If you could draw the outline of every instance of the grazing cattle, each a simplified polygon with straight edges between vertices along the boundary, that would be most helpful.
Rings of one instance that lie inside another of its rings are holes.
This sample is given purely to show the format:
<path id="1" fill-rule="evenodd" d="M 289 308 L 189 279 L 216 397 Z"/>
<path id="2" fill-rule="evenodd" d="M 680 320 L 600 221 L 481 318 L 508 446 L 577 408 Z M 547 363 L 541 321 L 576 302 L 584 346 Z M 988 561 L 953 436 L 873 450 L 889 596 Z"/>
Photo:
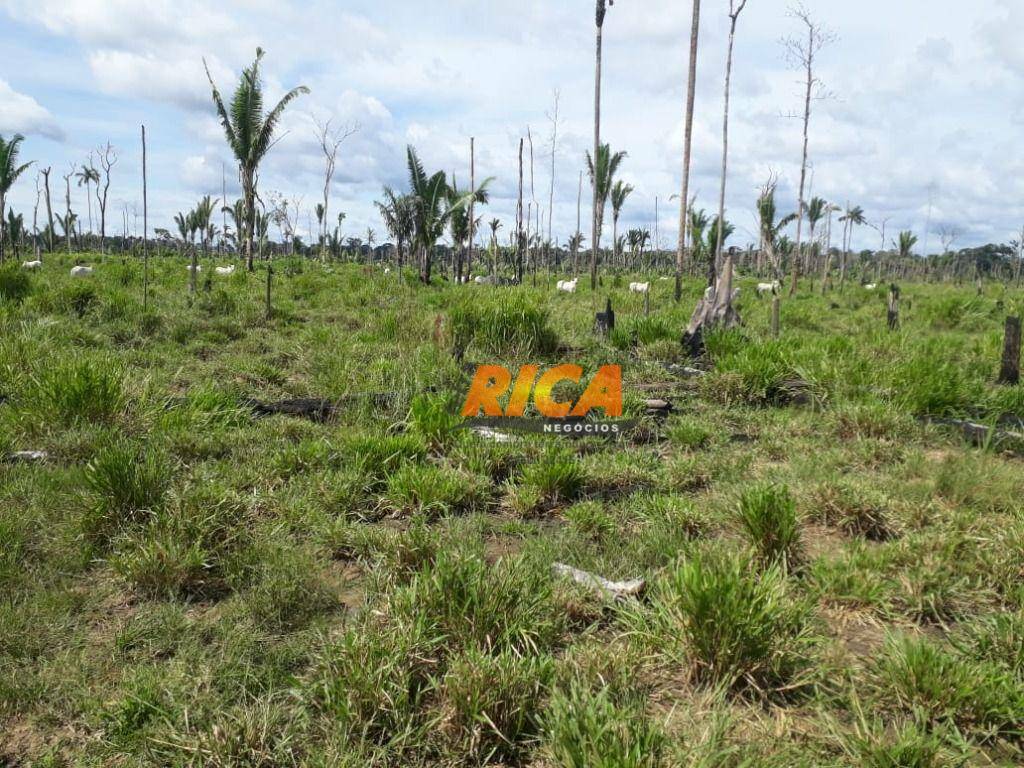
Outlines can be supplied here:
<path id="1" fill-rule="evenodd" d="M 877 286 L 877 284 L 873 283 L 869 284 L 865 284 L 863 289 L 870 291 L 875 290 Z"/>
<path id="2" fill-rule="evenodd" d="M 22 267 L 26 269 L 34 270 L 42 268 L 42 260 L 34 260 L 32 261 L 26 261 L 22 263 Z"/>
<path id="3" fill-rule="evenodd" d="M 194 269 L 197 273 L 202 271 L 202 269 L 201 265 L 191 265 L 191 264 L 187 266 L 187 270 L 191 273 Z"/>
<path id="4" fill-rule="evenodd" d="M 385 267 L 384 272 L 385 275 L 390 274 L 391 270 L 390 268 L 386 268 Z"/>
<path id="5" fill-rule="evenodd" d="M 474 283 L 479 285 L 480 284 L 490 284 L 492 281 L 490 277 L 484 276 L 476 276 L 474 279 Z"/>
<path id="6" fill-rule="evenodd" d="M 631 282 L 629 286 L 630 292 L 639 293 L 643 294 L 648 293 L 650 284 L 649 282 L 645 283 L 635 282 Z"/>
<path id="7" fill-rule="evenodd" d="M 80 277 L 91 275 L 93 272 L 93 268 L 89 266 L 79 265 L 71 268 L 70 272 L 71 276 Z"/>
<path id="8" fill-rule="evenodd" d="M 228 266 L 219 266 L 215 267 L 216 274 L 221 275 L 229 275 L 233 274 L 236 268 L 235 265 L 230 265 Z"/>
<path id="9" fill-rule="evenodd" d="M 776 280 L 770 283 L 758 283 L 756 290 L 759 296 L 768 293 L 777 294 L 781 289 L 780 281 Z"/>
<path id="10" fill-rule="evenodd" d="M 578 278 L 571 281 L 565 281 L 561 280 L 557 282 L 556 290 L 569 293 L 574 293 L 576 289 L 578 281 Z"/>

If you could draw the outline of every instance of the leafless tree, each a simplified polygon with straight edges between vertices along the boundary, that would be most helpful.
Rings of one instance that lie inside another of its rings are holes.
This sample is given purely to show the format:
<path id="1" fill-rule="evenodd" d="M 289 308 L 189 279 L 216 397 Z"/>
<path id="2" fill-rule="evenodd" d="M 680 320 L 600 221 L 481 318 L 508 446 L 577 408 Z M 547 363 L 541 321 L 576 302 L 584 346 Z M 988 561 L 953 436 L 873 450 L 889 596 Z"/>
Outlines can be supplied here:
<path id="1" fill-rule="evenodd" d="M 696 80 L 697 57 L 699 40 L 700 0 L 693 0 L 693 13 L 691 25 L 690 50 L 684 134 L 683 169 L 680 199 L 679 229 L 676 260 L 675 291 L 674 297 L 677 302 L 681 300 L 682 282 L 682 274 L 684 266 L 687 231 L 689 220 L 688 209 L 689 187 Z"/>
<path id="2" fill-rule="evenodd" d="M 551 170 L 549 192 L 548 231 L 548 242 L 552 241 L 553 206 L 556 175 L 556 161 L 559 123 L 560 91 L 556 89 L 553 95 L 553 109 L 547 115 L 551 125 L 550 143 L 551 147 Z"/>
<path id="3" fill-rule="evenodd" d="M 106 216 L 108 200 L 108 194 L 111 181 L 111 171 L 118 159 L 116 151 L 108 141 L 105 146 L 101 146 L 97 150 L 98 159 L 103 173 L 102 185 L 97 180 L 95 190 L 100 216 L 100 240 L 101 252 L 105 252 L 105 236 Z"/>
<path id="4" fill-rule="evenodd" d="M 796 292 L 799 275 L 799 264 L 802 251 L 803 226 L 805 203 L 805 192 L 808 161 L 809 127 L 813 101 L 827 97 L 823 82 L 813 74 L 815 62 L 822 49 L 837 39 L 835 33 L 814 20 L 810 12 L 801 4 L 790 11 L 790 15 L 799 21 L 805 29 L 805 35 L 795 35 L 782 40 L 790 64 L 805 74 L 804 82 L 803 139 L 797 215 L 796 251 L 792 260 L 791 273 L 790 296 Z"/>
<path id="5" fill-rule="evenodd" d="M 52 167 L 48 167 L 40 171 L 43 177 L 45 201 L 47 211 L 48 229 L 47 239 L 48 241 L 48 248 L 51 253 L 54 249 L 54 240 L 55 234 L 54 221 L 49 180 Z"/>
<path id="6" fill-rule="evenodd" d="M 724 222 L 728 151 L 728 126 L 731 78 L 735 33 L 739 15 L 746 6 L 747 0 L 742 0 L 737 4 L 736 0 L 729 0 L 729 7 L 730 29 L 728 41 L 724 94 L 723 131 L 723 148 L 721 172 L 720 194 L 717 227 L 716 254 L 709 254 L 710 263 L 708 281 L 710 286 L 715 286 L 715 277 L 720 268 L 720 264 L 724 238 Z"/>
<path id="7" fill-rule="evenodd" d="M 943 255 L 949 253 L 953 244 L 960 238 L 961 233 L 959 229 L 955 224 L 945 223 L 938 226 L 938 233 L 942 247 L 942 251 Z"/>
<path id="8" fill-rule="evenodd" d="M 323 210 L 319 220 L 320 230 L 319 234 L 320 242 L 321 261 L 326 261 L 329 200 L 329 193 L 336 167 L 338 152 L 344 141 L 356 133 L 360 127 L 357 123 L 348 123 L 339 127 L 332 127 L 330 118 L 322 124 L 317 118 L 313 117 L 317 139 L 325 160 L 325 165 L 323 195 Z"/>

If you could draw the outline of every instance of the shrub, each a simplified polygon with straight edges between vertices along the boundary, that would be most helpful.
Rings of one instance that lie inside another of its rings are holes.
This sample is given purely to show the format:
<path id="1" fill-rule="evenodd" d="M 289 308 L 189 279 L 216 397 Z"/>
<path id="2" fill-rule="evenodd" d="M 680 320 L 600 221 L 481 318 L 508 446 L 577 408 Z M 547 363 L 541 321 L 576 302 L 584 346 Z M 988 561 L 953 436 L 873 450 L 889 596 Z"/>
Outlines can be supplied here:
<path id="1" fill-rule="evenodd" d="M 34 404 L 46 415 L 64 424 L 70 424 L 82 421 L 100 422 L 109 420 L 122 411 L 125 405 L 125 396 L 123 390 L 123 375 L 118 367 L 107 361 L 83 359 L 74 361 L 62 361 L 46 368 L 36 380 L 33 395 Z"/>
<path id="2" fill-rule="evenodd" d="M 744 492 L 739 503 L 739 516 L 743 529 L 765 563 L 777 563 L 783 566 L 798 564 L 801 554 L 801 538 L 795 503 L 787 488 L 770 485 L 758 485 Z"/>
<path id="3" fill-rule="evenodd" d="M 546 748 L 554 765 L 560 768 L 656 768 L 661 765 L 667 742 L 663 731 L 648 720 L 638 708 L 617 706 L 606 691 L 592 692 L 574 684 L 566 691 L 559 691 L 552 697 L 545 719 L 545 736 Z"/>
<path id="4" fill-rule="evenodd" d="M 62 288 L 56 295 L 56 303 L 61 311 L 72 314 L 82 319 L 99 300 L 97 289 L 91 284 L 76 282 Z"/>

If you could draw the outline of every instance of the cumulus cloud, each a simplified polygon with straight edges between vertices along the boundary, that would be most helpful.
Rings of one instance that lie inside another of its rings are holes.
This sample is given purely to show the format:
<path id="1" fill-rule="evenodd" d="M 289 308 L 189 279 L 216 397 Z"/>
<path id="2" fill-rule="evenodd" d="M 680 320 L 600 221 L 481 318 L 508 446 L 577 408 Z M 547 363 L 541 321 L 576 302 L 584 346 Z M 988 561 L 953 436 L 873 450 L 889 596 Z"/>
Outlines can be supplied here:
<path id="1" fill-rule="evenodd" d="M 0 79 L 0 133 L 19 133 L 27 135 L 36 134 L 59 141 L 64 139 L 64 133 L 51 113 L 30 96 L 15 91 L 6 80 Z"/>
<path id="2" fill-rule="evenodd" d="M 277 143 L 261 169 L 261 185 L 310 200 L 319 195 L 323 163 L 309 116 L 361 125 L 342 147 L 333 192 L 350 228 L 380 227 L 372 202 L 383 184 L 405 185 L 405 144 L 414 143 L 428 169 L 467 175 L 469 136 L 476 137 L 478 177 L 496 176 L 487 215 L 509 220 L 515 213 L 519 138 L 533 130 L 537 197 L 546 200 L 549 173 L 547 112 L 554 88 L 562 91 L 554 234 L 562 241 L 575 229 L 579 171 L 591 142 L 594 36 L 592 3 L 489 0 L 439 0 L 428 13 L 414 0 L 350 0 L 342 13 L 331 0 L 209 3 L 186 0 L 0 0 L 0 7 L 20 28 L 0 31 L 0 43 L 26 29 L 61 46 L 61 64 L 78 55 L 87 77 L 59 70 L 42 45 L 33 64 L 33 96 L 73 118 L 67 129 L 81 145 L 67 150 L 71 162 L 108 137 L 121 146 L 136 146 L 139 121 L 152 124 L 151 184 L 159 218 L 163 200 L 186 206 L 186 196 L 218 192 L 224 163 L 232 182 L 234 166 L 211 106 L 202 60 L 205 55 L 226 97 L 259 43 L 269 50 L 264 68 L 268 103 L 299 82 L 313 90 L 289 108 Z M 1024 217 L 1024 161 L 1016 161 L 1015 138 L 1024 120 L 1024 100 L 1018 85 L 1024 62 L 1013 33 L 1024 23 L 1024 9 L 1017 0 L 992 0 L 967 7 L 959 0 L 865 0 L 858 4 L 821 4 L 813 10 L 842 37 L 822 54 L 819 74 L 837 98 L 815 104 L 811 136 L 814 194 L 864 206 L 873 222 L 923 233 L 931 187 L 933 221 L 960 215 L 965 239 L 1004 239 Z M 636 187 L 620 226 L 653 226 L 656 197 L 662 241 L 672 242 L 678 213 L 667 199 L 679 186 L 689 7 L 670 0 L 650 0 L 644 8 L 617 2 L 606 20 L 602 135 L 616 148 L 629 152 L 622 176 Z M 739 19 L 734 70 L 727 205 L 729 219 L 750 230 L 754 199 L 769 170 L 779 173 L 780 208 L 794 208 L 802 140 L 800 122 L 784 116 L 800 110 L 799 75 L 788 68 L 778 39 L 796 30 L 782 6 L 752 3 Z M 708 9 L 702 23 L 692 184 L 700 206 L 716 207 L 720 165 L 722 89 L 728 21 L 721 9 Z M 0 80 L 0 130 L 16 111 L 22 130 L 56 136 L 55 120 L 32 97 L 14 93 Z M 877 234 L 863 227 L 857 245 L 878 245 Z M 138 173 L 126 152 L 121 179 Z"/>

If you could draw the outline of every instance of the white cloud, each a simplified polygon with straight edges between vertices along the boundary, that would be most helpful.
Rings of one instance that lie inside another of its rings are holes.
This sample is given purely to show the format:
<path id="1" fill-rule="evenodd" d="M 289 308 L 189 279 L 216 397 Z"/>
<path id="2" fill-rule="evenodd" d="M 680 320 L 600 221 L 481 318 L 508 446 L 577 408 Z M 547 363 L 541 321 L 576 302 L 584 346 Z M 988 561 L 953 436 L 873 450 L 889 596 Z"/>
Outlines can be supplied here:
<path id="1" fill-rule="evenodd" d="M 33 98 L 14 90 L 7 81 L 0 78 L 0 132 L 21 133 L 27 135 L 36 134 L 59 141 L 64 139 L 64 133 L 51 113 Z"/>

